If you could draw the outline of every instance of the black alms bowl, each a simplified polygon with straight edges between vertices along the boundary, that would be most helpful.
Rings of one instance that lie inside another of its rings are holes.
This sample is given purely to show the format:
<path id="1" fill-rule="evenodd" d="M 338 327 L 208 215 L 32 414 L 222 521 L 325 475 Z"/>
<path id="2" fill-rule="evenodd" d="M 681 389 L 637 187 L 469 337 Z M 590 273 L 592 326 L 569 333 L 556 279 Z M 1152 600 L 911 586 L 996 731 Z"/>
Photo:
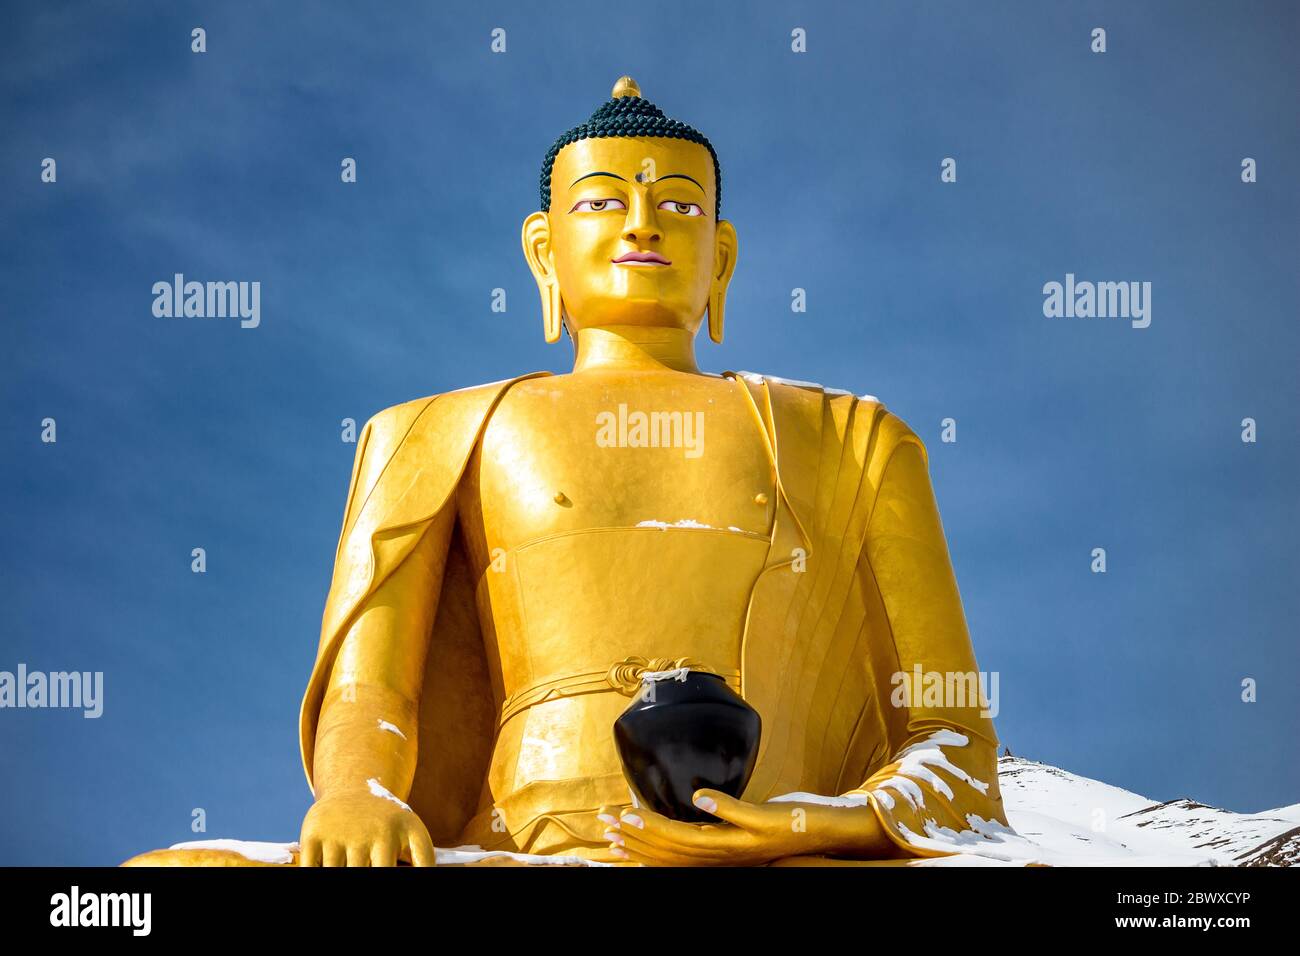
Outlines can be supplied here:
<path id="1" fill-rule="evenodd" d="M 696 808 L 691 801 L 695 790 L 708 787 L 738 798 L 749 781 L 757 759 L 761 730 L 760 715 L 726 684 L 722 676 L 692 670 L 683 681 L 670 678 L 654 682 L 652 692 L 643 689 L 614 724 L 615 741 L 627 780 L 639 803 L 671 819 L 694 823 L 717 822 L 717 818 Z"/>

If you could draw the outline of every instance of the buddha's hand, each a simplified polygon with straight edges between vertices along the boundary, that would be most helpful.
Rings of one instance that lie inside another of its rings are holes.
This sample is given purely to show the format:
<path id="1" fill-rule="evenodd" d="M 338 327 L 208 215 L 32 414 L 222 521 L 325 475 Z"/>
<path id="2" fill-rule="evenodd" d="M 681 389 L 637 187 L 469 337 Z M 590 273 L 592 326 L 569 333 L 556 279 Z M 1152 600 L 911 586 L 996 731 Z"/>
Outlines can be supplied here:
<path id="1" fill-rule="evenodd" d="M 829 854 L 865 859 L 886 856 L 892 846 L 871 806 L 841 807 L 807 803 L 785 802 L 756 804 L 739 800 L 714 790 L 702 789 L 693 794 L 695 805 L 726 822 L 718 824 L 693 824 L 676 821 L 644 808 L 628 808 L 617 818 L 604 813 L 598 817 L 610 827 L 606 834 L 614 854 L 645 865 L 688 866 L 756 865 L 791 856 Z"/>
<path id="2" fill-rule="evenodd" d="M 428 831 L 418 815 L 396 800 L 367 791 L 347 791 L 325 795 L 312 805 L 304 820 L 300 840 L 300 866 L 394 867 L 399 859 L 417 866 L 434 866 L 435 853 Z"/>

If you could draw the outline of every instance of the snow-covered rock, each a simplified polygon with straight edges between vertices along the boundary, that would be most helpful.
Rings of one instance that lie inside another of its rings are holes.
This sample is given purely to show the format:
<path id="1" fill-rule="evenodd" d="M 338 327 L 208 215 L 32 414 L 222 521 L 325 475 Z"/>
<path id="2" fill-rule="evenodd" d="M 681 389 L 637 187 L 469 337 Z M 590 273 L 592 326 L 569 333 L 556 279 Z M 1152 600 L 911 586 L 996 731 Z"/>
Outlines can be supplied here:
<path id="1" fill-rule="evenodd" d="M 999 780 L 1006 814 L 1014 833 L 1002 832 L 978 841 L 957 841 L 939 834 L 923 845 L 959 851 L 962 856 L 926 861 L 924 865 L 956 865 L 997 861 L 1054 865 L 1217 866 L 1267 865 L 1288 866 L 1300 859 L 1300 804 L 1253 814 L 1240 814 L 1200 804 L 1188 799 L 1161 802 L 1045 764 L 1006 755 L 999 760 Z"/>

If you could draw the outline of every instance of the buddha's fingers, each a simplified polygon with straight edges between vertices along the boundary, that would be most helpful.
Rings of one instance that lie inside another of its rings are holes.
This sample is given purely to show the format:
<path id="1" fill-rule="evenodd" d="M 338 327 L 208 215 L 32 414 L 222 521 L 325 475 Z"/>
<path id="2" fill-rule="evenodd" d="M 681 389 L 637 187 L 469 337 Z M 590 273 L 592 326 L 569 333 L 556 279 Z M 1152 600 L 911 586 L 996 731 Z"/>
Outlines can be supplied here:
<path id="1" fill-rule="evenodd" d="M 699 808 L 733 825 L 755 830 L 762 830 L 770 826 L 772 819 L 772 811 L 769 807 L 740 800 L 715 790 L 703 789 L 695 791 L 693 802 Z"/>
<path id="2" fill-rule="evenodd" d="M 346 849 L 343 844 L 332 841 L 326 841 L 323 846 L 323 866 L 328 867 L 341 867 L 346 866 Z"/>
<path id="3" fill-rule="evenodd" d="M 370 848 L 363 844 L 349 844 L 346 853 L 347 867 L 370 867 Z"/>
<path id="4" fill-rule="evenodd" d="M 436 865 L 436 856 L 431 840 L 422 826 L 408 832 L 404 848 L 406 852 L 405 856 L 415 867 L 431 867 Z"/>
<path id="5" fill-rule="evenodd" d="M 370 856 L 370 867 L 396 867 L 398 852 L 395 841 L 385 839 L 377 842 L 371 847 Z"/>
<path id="6" fill-rule="evenodd" d="M 628 861 L 648 866 L 678 866 L 685 867 L 724 866 L 728 862 L 722 857 L 698 857 L 651 847 L 647 844 L 642 844 L 638 847 L 632 845 L 630 841 L 627 845 L 621 848 Z"/>
<path id="7" fill-rule="evenodd" d="M 708 846 L 729 846 L 743 830 L 727 824 L 691 824 L 673 820 L 644 808 L 639 808 L 634 811 L 625 811 L 620 818 L 620 832 L 635 830 L 645 839 L 657 839 L 669 845 Z"/>
<path id="8" fill-rule="evenodd" d="M 320 841 L 314 838 L 309 838 L 302 842 L 299 865 L 305 867 L 320 867 L 322 863 L 322 850 Z"/>
<path id="9" fill-rule="evenodd" d="M 689 862 L 680 865 L 707 865 L 725 862 L 734 852 L 732 848 L 719 845 L 688 845 L 677 842 L 631 827 L 620 828 L 619 835 L 623 841 L 622 848 L 646 857 L 671 857 L 675 859 L 682 858 Z"/>

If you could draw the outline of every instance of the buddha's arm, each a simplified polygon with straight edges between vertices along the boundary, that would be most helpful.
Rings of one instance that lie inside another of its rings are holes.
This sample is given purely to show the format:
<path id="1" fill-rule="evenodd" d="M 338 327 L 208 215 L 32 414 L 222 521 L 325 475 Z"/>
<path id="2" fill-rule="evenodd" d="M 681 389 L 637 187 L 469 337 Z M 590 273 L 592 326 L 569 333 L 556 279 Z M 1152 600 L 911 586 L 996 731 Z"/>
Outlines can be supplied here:
<path id="1" fill-rule="evenodd" d="M 444 509 L 406 558 L 368 599 L 342 642 L 332 670 L 320 714 L 315 746 L 314 785 L 317 803 L 304 825 L 304 859 L 308 858 L 308 840 L 321 839 L 325 864 L 330 864 L 328 845 L 334 843 L 336 856 L 346 856 L 349 866 L 361 861 L 390 862 L 394 853 L 418 858 L 433 851 L 419 818 L 404 806 L 413 782 L 417 758 L 417 717 L 424 666 L 454 518 L 453 509 Z"/>
<path id="2" fill-rule="evenodd" d="M 367 780 L 377 777 L 388 790 L 403 800 L 408 794 L 414 777 L 417 747 L 417 716 L 426 656 L 453 518 L 449 514 L 430 527 L 410 554 L 371 597 L 339 647 L 323 703 L 317 735 L 314 782 L 318 798 L 341 789 L 367 789 Z"/>
<path id="3" fill-rule="evenodd" d="M 997 782 L 997 741 L 990 718 L 983 713 L 979 696 L 949 694 L 948 699 L 920 698 L 921 687 L 904 694 L 901 673 L 914 685 L 916 672 L 943 674 L 943 687 L 957 689 L 948 675 L 956 675 L 965 691 L 978 686 L 979 675 L 946 542 L 928 473 L 925 451 L 914 436 L 905 437 L 895 448 L 887 464 L 870 521 L 860 572 L 868 577 L 863 586 L 878 588 L 886 612 L 898 669 L 896 674 L 877 674 L 877 691 L 885 711 L 889 756 L 854 793 L 868 796 L 886 833 L 905 852 L 922 856 L 943 852 L 915 845 L 907 834 L 925 839 L 929 828 L 940 827 L 955 831 L 970 830 L 976 818 L 1006 823 Z"/>

